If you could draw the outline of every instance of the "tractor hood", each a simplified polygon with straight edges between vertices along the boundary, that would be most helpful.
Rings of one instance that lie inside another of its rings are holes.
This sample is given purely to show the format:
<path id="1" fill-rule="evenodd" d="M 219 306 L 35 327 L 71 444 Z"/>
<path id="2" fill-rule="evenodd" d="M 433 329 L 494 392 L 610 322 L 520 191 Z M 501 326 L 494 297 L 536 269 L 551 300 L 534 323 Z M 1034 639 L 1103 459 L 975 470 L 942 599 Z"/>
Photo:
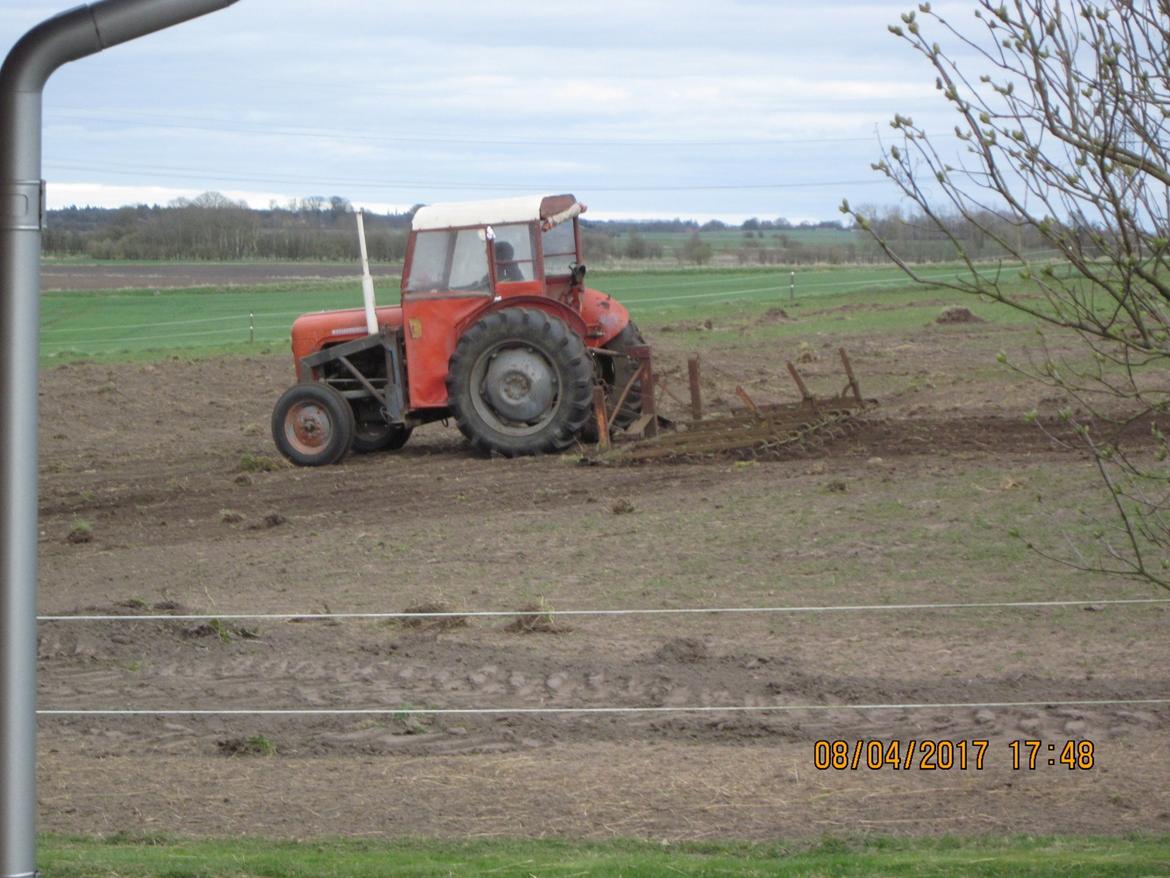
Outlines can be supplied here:
<path id="1" fill-rule="evenodd" d="M 302 358 L 332 345 L 353 340 L 367 334 L 365 311 L 360 308 L 307 313 L 296 319 L 291 330 L 292 349 L 295 363 Z M 377 321 L 380 326 L 394 328 L 401 327 L 403 320 L 402 309 L 399 305 L 377 307 L 376 311 Z"/>

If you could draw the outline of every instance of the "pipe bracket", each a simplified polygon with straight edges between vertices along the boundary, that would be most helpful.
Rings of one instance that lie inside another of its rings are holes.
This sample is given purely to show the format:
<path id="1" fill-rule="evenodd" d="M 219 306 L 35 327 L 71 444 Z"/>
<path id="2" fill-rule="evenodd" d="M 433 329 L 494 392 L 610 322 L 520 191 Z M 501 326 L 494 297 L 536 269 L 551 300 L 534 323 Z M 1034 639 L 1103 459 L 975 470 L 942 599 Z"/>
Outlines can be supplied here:
<path id="1" fill-rule="evenodd" d="M 44 228 L 45 205 L 45 182 L 41 180 L 0 184 L 0 230 L 9 231 L 40 231 Z"/>

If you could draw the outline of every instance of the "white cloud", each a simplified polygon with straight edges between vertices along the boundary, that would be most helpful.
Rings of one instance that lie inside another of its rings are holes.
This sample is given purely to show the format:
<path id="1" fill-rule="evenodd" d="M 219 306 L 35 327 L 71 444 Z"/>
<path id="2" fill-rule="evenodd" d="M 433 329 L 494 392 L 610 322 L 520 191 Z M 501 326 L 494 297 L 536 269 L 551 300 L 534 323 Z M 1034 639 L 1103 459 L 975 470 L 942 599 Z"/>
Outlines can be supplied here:
<path id="1" fill-rule="evenodd" d="M 52 182 L 47 185 L 46 201 L 49 209 L 59 209 L 71 206 L 84 206 L 114 208 L 129 205 L 165 206 L 177 198 L 194 198 L 206 190 L 197 188 L 156 186 L 123 185 L 89 182 Z M 285 204 L 291 196 L 281 193 L 248 191 L 228 189 L 220 193 L 235 201 L 244 201 L 253 208 L 266 208 L 274 201 L 279 204 Z"/>
<path id="2" fill-rule="evenodd" d="M 872 136 L 897 110 L 938 131 L 950 130 L 926 65 L 884 30 L 906 7 L 904 0 L 861 2 L 774 0 L 713 3 L 706 0 L 601 0 L 576 6 L 527 0 L 472 5 L 461 0 L 406 0 L 394 4 L 352 0 L 249 0 L 220 13 L 68 66 L 53 77 L 47 92 L 46 168 L 50 176 L 92 181 L 104 190 L 75 190 L 94 199 L 136 193 L 190 194 L 226 184 L 261 194 L 270 188 L 300 196 L 323 190 L 378 203 L 476 197 L 476 186 L 514 184 L 520 192 L 553 185 L 599 192 L 612 212 L 637 215 L 834 216 L 840 188 L 775 190 L 764 185 L 849 180 L 865 177 L 878 149 Z M 60 8 L 57 0 L 23 0 L 0 15 L 0 45 Z M 759 190 L 698 188 L 755 184 Z"/>

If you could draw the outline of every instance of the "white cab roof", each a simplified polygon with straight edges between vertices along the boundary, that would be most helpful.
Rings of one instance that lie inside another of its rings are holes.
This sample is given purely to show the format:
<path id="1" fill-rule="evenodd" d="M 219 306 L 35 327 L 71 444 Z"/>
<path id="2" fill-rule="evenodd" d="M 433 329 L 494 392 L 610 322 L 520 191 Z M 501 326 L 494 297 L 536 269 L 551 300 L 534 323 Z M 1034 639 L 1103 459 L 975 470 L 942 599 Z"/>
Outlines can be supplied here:
<path id="1" fill-rule="evenodd" d="M 524 223 L 545 219 L 559 214 L 576 203 L 573 195 L 527 195 L 516 197 L 468 202 L 437 204 L 422 207 L 414 215 L 412 225 L 413 230 L 439 229 L 495 224 Z"/>

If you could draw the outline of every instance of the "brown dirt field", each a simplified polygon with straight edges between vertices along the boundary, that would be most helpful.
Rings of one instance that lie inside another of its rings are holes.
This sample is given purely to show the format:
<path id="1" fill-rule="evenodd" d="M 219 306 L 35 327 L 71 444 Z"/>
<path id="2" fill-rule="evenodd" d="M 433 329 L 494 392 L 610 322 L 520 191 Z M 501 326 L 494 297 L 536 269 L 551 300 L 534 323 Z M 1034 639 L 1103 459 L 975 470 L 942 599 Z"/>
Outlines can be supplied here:
<path id="1" fill-rule="evenodd" d="M 159 289 L 260 284 L 296 280 L 352 278 L 355 271 L 351 263 L 290 262 L 236 263 L 86 263 L 82 264 L 49 262 L 42 265 L 41 284 L 44 291 L 84 291 L 122 289 Z M 370 265 L 373 277 L 398 277 L 399 265 Z"/>
<path id="2" fill-rule="evenodd" d="M 792 838 L 851 833 L 938 834 L 1163 830 L 1170 816 L 1168 706 L 846 709 L 834 705 L 1137 698 L 1170 694 L 1165 647 L 1170 608 L 1119 608 L 698 616 L 569 617 L 561 634 L 509 631 L 507 618 L 471 618 L 465 627 L 432 627 L 368 621 L 231 622 L 222 631 L 184 621 L 43 623 L 39 695 L 44 708 L 408 708 L 817 705 L 826 709 L 787 712 L 524 716 L 42 718 L 40 745 L 40 827 L 64 833 L 163 831 L 188 835 L 537 836 L 688 838 Z M 491 461 L 471 455 L 454 428 L 426 427 L 398 454 L 350 458 L 342 466 L 306 471 L 278 463 L 266 426 L 273 401 L 292 378 L 287 357 L 123 365 L 71 364 L 42 375 L 41 611 L 140 614 L 157 605 L 203 613 L 393 611 L 430 604 L 473 610 L 769 606 L 1152 596 L 1145 586 L 1056 568 L 1003 535 L 1009 522 L 1041 534 L 1072 524 L 1067 511 L 1097 496 L 1090 464 L 1019 417 L 1032 406 L 1049 413 L 1062 403 L 995 370 L 990 351 L 1010 330 L 970 324 L 925 327 L 895 339 L 846 338 L 866 394 L 883 400 L 880 417 L 850 438 L 794 460 L 621 467 L 579 466 L 573 457 Z M 816 771 L 812 762 L 816 739 L 989 739 L 983 771 Z M 703 352 L 708 400 L 731 399 L 731 374 L 762 399 L 789 397 L 783 351 L 748 341 Z M 1011 771 L 1009 740 L 1038 737 L 1047 745 L 1085 737 L 1096 741 L 1096 767 L 1086 772 L 1056 767 Z M 648 326 L 668 380 L 685 387 L 685 351 Z M 802 367 L 815 389 L 839 384 L 830 340 Z M 89 543 L 67 540 L 78 519 L 93 526 Z M 248 755 L 251 737 L 267 739 L 276 755 Z"/>

